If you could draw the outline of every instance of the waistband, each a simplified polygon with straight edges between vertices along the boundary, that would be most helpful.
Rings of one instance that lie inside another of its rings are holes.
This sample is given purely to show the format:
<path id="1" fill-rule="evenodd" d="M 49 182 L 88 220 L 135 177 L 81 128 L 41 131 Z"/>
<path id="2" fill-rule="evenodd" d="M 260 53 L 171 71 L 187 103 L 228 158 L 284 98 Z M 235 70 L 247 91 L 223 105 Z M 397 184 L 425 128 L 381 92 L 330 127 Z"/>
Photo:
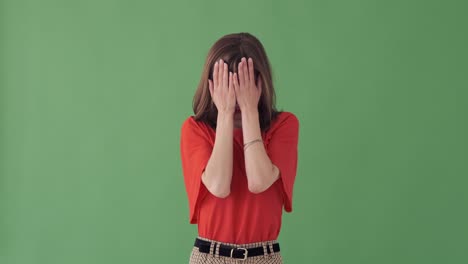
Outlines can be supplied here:
<path id="1" fill-rule="evenodd" d="M 198 235 L 197 238 L 199 238 L 199 239 L 211 242 L 216 242 L 214 243 L 222 244 L 235 247 L 239 247 L 250 248 L 262 246 L 265 244 L 267 245 L 272 244 L 278 243 L 279 244 L 278 240 L 271 240 L 261 241 L 249 243 L 239 244 L 226 242 L 210 239 L 206 238 L 202 236 Z"/>

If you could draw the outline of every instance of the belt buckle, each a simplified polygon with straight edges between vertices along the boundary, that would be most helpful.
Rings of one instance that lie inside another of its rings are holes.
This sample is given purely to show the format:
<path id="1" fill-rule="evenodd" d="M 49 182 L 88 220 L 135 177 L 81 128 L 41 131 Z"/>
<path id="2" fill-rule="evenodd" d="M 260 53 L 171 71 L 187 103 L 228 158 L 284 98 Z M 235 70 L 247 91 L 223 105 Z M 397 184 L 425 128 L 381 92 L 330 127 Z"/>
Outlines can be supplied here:
<path id="1" fill-rule="evenodd" d="M 246 260 L 248 255 L 248 250 L 246 248 L 242 248 L 241 247 L 237 248 L 232 248 L 231 250 L 230 257 L 233 258 L 233 251 L 236 249 L 240 249 L 244 250 L 244 254 L 243 252 L 244 258 L 241 260 Z"/>

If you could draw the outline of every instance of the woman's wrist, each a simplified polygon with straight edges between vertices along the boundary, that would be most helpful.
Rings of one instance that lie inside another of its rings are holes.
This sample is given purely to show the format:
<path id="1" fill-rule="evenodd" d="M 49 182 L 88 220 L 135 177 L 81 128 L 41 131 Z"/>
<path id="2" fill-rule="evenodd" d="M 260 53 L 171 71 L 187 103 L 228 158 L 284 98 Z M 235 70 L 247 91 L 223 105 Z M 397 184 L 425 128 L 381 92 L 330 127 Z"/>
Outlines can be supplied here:
<path id="1" fill-rule="evenodd" d="M 235 108 L 227 110 L 218 110 L 218 116 L 221 115 L 229 115 L 227 116 L 231 115 L 233 116 L 235 112 Z"/>
<path id="2" fill-rule="evenodd" d="M 234 118 L 234 114 L 226 111 L 221 111 L 223 112 L 218 112 L 217 118 L 217 122 L 219 123 L 224 122 L 233 122 Z"/>
<path id="3" fill-rule="evenodd" d="M 247 108 L 241 109 L 241 113 L 242 117 L 248 117 L 246 118 L 258 116 L 258 110 L 255 106 L 255 108 L 253 107 L 249 107 L 251 108 Z"/>

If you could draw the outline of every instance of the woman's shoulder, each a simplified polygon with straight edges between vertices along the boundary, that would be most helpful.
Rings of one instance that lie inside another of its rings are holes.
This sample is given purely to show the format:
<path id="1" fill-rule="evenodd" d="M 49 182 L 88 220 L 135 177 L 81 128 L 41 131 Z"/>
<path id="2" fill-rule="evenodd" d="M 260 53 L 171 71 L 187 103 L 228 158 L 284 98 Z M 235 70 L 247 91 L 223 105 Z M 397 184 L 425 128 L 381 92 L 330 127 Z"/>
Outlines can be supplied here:
<path id="1" fill-rule="evenodd" d="M 291 112 L 287 111 L 282 111 L 278 113 L 276 117 L 272 122 L 272 123 L 270 127 L 272 129 L 282 126 L 287 125 L 297 125 L 299 124 L 299 120 L 295 114 Z"/>
<path id="2" fill-rule="evenodd" d="M 295 120 L 299 121 L 298 120 L 297 116 L 293 113 L 288 111 L 282 111 L 278 113 L 277 118 L 281 118 L 282 120 L 291 119 Z"/>
<path id="3" fill-rule="evenodd" d="M 286 135 L 291 136 L 298 137 L 299 125 L 299 121 L 295 114 L 291 112 L 287 111 L 281 111 L 276 114 L 269 127 L 266 131 L 264 135 L 265 141 L 267 145 L 273 137 L 279 136 L 281 137 Z"/>
<path id="4" fill-rule="evenodd" d="M 182 122 L 181 129 L 182 131 L 193 130 L 205 130 L 205 131 L 209 130 L 209 125 L 204 122 L 200 120 L 196 120 L 195 118 L 196 117 L 192 115 L 185 118 L 186 119 Z"/>

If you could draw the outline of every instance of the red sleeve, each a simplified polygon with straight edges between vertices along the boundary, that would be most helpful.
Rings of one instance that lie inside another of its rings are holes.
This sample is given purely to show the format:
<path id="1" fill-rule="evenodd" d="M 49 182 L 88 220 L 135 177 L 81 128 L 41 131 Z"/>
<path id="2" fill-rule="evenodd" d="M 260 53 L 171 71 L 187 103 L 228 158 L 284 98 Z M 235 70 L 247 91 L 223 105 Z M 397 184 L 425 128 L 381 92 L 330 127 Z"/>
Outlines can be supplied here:
<path id="1" fill-rule="evenodd" d="M 286 116 L 279 120 L 272 131 L 271 137 L 267 149 L 268 154 L 273 164 L 279 168 L 280 173 L 280 177 L 278 180 L 282 183 L 284 207 L 287 212 L 292 212 L 292 206 L 293 188 L 295 180 L 297 167 L 298 151 L 299 122 L 296 116 L 289 112 L 285 112 Z"/>
<path id="2" fill-rule="evenodd" d="M 198 214 L 199 204 L 208 191 L 201 180 L 201 175 L 211 155 L 213 146 L 205 128 L 194 120 L 193 117 L 189 117 L 182 125 L 181 129 L 180 150 L 183 174 L 189 205 L 189 221 L 192 225 L 198 222 Z"/>

